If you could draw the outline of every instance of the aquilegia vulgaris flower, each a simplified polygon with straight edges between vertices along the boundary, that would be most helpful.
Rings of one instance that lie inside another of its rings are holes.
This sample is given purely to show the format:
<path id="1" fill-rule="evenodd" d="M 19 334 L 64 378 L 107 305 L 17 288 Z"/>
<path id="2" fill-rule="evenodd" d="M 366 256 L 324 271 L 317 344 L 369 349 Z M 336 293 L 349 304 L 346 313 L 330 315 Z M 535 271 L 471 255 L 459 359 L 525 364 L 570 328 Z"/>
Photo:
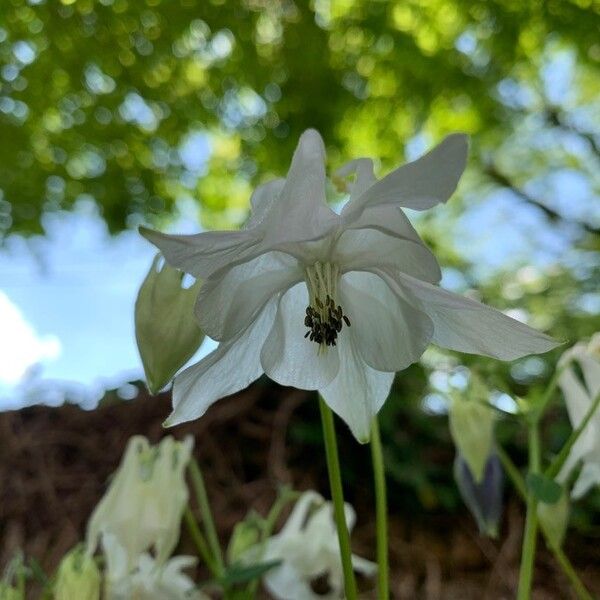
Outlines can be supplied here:
<path id="1" fill-rule="evenodd" d="M 326 204 L 325 148 L 319 133 L 309 129 L 301 137 L 286 178 L 274 180 L 258 188 L 251 199 L 252 213 L 244 231 L 209 232 L 188 236 L 167 235 L 145 229 L 141 232 L 158 247 L 170 264 L 203 280 L 195 309 L 202 331 L 220 343 L 218 349 L 174 378 L 173 411 L 166 424 L 172 425 L 200 417 L 215 400 L 242 389 L 264 373 L 281 384 L 304 389 L 318 389 L 328 405 L 348 424 L 358 441 L 368 441 L 371 418 L 378 412 L 388 395 L 395 373 L 417 361 L 430 342 L 458 351 L 481 354 L 507 360 L 550 350 L 556 341 L 478 302 L 448 292 L 438 286 L 441 275 L 436 259 L 420 239 L 400 207 L 424 210 L 449 200 L 466 165 L 467 136 L 452 134 L 426 155 L 376 180 L 371 159 L 356 159 L 338 170 L 334 178 L 355 177 L 347 186 L 351 196 L 339 215 Z"/>

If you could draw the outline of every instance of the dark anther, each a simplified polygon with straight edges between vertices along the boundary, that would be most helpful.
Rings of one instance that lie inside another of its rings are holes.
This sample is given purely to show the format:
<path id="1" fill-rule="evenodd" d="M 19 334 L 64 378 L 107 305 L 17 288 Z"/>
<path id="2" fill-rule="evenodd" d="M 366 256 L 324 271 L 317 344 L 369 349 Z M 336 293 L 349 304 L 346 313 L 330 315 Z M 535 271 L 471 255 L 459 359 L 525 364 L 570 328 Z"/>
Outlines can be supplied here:
<path id="1" fill-rule="evenodd" d="M 341 332 L 344 323 L 350 327 L 350 320 L 343 313 L 341 306 L 335 304 L 334 300 L 328 295 L 325 301 L 325 306 L 319 298 L 315 298 L 315 302 L 317 309 L 311 306 L 307 307 L 304 322 L 305 326 L 309 328 L 304 337 L 308 338 L 318 344 L 324 344 L 328 346 L 337 346 L 337 336 Z"/>

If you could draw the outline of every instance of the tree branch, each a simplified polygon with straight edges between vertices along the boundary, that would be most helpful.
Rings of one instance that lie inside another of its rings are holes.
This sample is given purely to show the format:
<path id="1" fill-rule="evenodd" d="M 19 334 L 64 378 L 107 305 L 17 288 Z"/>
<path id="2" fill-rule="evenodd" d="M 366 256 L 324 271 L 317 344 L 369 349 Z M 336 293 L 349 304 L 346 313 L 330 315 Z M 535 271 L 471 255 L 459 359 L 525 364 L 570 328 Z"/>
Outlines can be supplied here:
<path id="1" fill-rule="evenodd" d="M 555 223 L 560 221 L 573 223 L 581 227 L 589 233 L 600 234 L 600 229 L 589 224 L 578 220 L 568 219 L 533 196 L 514 183 L 506 174 L 499 171 L 495 165 L 491 163 L 483 167 L 483 173 L 498 186 L 508 189 L 514 194 L 524 201 L 535 206 L 541 210 L 549 220 Z"/>

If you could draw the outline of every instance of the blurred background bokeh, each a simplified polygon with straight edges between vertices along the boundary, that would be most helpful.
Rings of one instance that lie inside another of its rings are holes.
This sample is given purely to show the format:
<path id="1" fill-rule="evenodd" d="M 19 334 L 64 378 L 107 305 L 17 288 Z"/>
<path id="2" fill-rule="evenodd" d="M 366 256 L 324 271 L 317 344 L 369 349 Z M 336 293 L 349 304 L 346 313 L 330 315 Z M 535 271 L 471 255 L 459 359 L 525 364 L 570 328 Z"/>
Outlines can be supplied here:
<path id="1" fill-rule="evenodd" d="M 300 133 L 307 127 L 317 127 L 326 141 L 330 171 L 352 156 L 374 156 L 379 176 L 404 161 L 416 158 L 451 131 L 471 134 L 470 162 L 456 194 L 446 206 L 410 217 L 443 266 L 443 286 L 460 293 L 477 293 L 482 300 L 571 344 L 600 330 L 600 8 L 590 0 L 444 0 L 391 2 L 362 0 L 196 0 L 3 0 L 0 9 L 0 409 L 7 411 L 36 404 L 77 404 L 88 410 L 102 405 L 148 401 L 133 332 L 133 302 L 155 252 L 136 232 L 140 223 L 178 232 L 240 227 L 247 218 L 250 192 L 257 183 L 284 174 Z M 427 515 L 462 511 L 452 479 L 452 454 L 445 414 L 447 392 L 464 387 L 472 368 L 484 376 L 495 404 L 510 412 L 517 396 L 544 388 L 560 351 L 508 364 L 433 350 L 417 365 L 397 377 L 393 399 L 386 405 L 384 427 L 394 510 Z M 314 402 L 290 408 L 283 442 L 304 449 L 307 457 L 320 454 L 319 426 Z M 575 517 L 575 525 L 590 539 L 600 539 L 597 490 Z M 570 428 L 558 402 L 545 428 L 551 449 L 560 446 Z M 523 449 L 523 432 L 511 421 L 501 423 L 499 435 L 519 458 Z M 351 477 L 360 480 L 363 455 L 347 440 Z M 137 412 L 135 428 L 117 420 L 108 425 L 127 433 L 146 433 Z M 9 454 L 0 455 L 5 473 L 15 472 Z M 302 470 L 302 453 L 295 452 L 295 470 Z M 264 382 L 271 396 L 285 393 Z M 207 339 L 199 353 L 213 347 Z"/>

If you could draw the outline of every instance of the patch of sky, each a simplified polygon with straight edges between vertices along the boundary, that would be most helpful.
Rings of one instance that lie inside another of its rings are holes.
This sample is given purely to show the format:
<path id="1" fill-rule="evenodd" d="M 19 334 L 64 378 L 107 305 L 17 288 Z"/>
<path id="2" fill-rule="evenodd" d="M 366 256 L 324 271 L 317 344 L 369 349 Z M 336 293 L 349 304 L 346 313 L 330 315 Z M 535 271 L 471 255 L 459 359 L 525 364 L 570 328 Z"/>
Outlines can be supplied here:
<path id="1" fill-rule="evenodd" d="M 12 50 L 13 54 L 18 61 L 23 65 L 29 65 L 35 60 L 36 56 L 36 51 L 35 47 L 31 42 L 21 40 L 14 43 Z"/>
<path id="2" fill-rule="evenodd" d="M 149 131 L 153 131 L 158 127 L 159 120 L 155 112 L 147 102 L 137 93 L 129 92 L 126 96 L 119 108 L 119 113 L 125 121 L 136 123 L 140 127 Z"/>
<path id="3" fill-rule="evenodd" d="M 128 381 L 141 379 L 143 375 L 134 337 L 133 308 L 139 286 L 149 268 L 156 249 L 132 229 L 111 237 L 93 202 L 84 200 L 77 203 L 74 212 L 47 213 L 43 220 L 45 235 L 27 239 L 14 235 L 8 237 L 0 254 L 0 271 L 3 275 L 0 296 L 0 328 L 9 335 L 0 336 L 0 409 L 16 408 L 31 403 L 60 404 L 67 396 L 87 408 L 95 406 L 105 390 L 122 386 Z M 191 234 L 200 230 L 197 203 L 190 197 L 177 202 L 177 218 L 170 229 Z M 208 353 L 217 344 L 207 339 L 193 360 Z"/>
<path id="4" fill-rule="evenodd" d="M 455 238 L 457 250 L 473 263 L 476 276 L 485 278 L 501 268 L 509 268 L 525 263 L 543 267 L 557 263 L 571 247 L 577 236 L 577 229 L 565 224 L 557 224 L 553 226 L 543 223 L 546 219 L 542 210 L 523 201 L 509 190 L 502 189 L 491 192 L 483 201 L 476 201 L 460 216 L 456 225 Z"/>

